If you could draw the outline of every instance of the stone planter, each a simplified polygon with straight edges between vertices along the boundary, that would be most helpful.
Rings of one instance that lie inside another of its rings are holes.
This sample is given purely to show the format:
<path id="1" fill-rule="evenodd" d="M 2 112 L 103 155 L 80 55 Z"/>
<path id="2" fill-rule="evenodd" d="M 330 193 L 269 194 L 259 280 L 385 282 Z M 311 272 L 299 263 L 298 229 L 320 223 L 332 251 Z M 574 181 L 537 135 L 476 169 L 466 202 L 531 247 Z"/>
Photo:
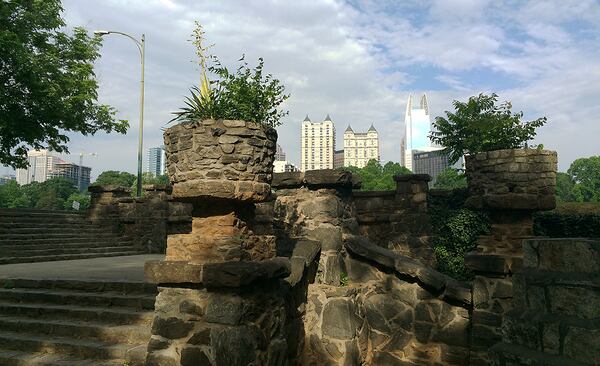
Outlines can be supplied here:
<path id="1" fill-rule="evenodd" d="M 485 152 L 465 157 L 466 171 L 470 196 L 466 203 L 469 207 L 481 209 L 551 210 L 556 207 L 555 191 L 556 183 L 557 155 L 555 151 L 531 149 L 509 149 Z"/>
<path id="2" fill-rule="evenodd" d="M 247 202 L 262 202 L 269 196 L 277 134 L 274 129 L 255 123 L 236 120 L 208 120 L 190 123 L 181 123 L 166 130 L 164 136 L 167 164 L 167 173 L 173 186 L 173 199 L 181 200 L 203 198 L 217 198 L 232 199 Z"/>

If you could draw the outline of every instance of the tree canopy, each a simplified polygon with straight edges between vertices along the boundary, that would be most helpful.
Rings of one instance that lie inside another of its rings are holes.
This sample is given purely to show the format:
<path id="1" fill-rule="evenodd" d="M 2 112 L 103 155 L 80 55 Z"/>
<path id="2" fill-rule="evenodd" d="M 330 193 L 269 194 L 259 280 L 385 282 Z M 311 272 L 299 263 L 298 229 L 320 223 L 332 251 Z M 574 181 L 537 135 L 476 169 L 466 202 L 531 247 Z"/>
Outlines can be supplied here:
<path id="1" fill-rule="evenodd" d="M 584 202 L 600 202 L 600 156 L 592 156 L 592 157 L 576 159 L 570 166 L 567 173 L 574 184 L 572 191 L 575 201 Z"/>
<path id="2" fill-rule="evenodd" d="M 65 22 L 60 15 L 62 8 L 60 0 L 31 0 L 27 1 L 5 0 L 0 7 L 0 113 L 0 163 L 14 167 L 26 167 L 26 150 L 47 148 L 60 153 L 67 153 L 68 133 L 75 132 L 87 135 L 100 131 L 125 133 L 128 126 L 127 121 L 115 120 L 115 108 L 98 103 L 98 85 L 92 63 L 99 57 L 100 37 L 89 37 L 84 28 L 74 28 L 72 35 L 64 32 Z"/>
<path id="3" fill-rule="evenodd" d="M 447 168 L 437 176 L 435 181 L 434 188 L 441 189 L 452 189 L 467 188 L 467 182 L 465 174 L 459 172 L 455 169 Z"/>
<path id="4" fill-rule="evenodd" d="M 547 120 L 545 116 L 532 121 L 526 122 L 521 121 L 524 112 L 512 113 L 512 104 L 507 101 L 497 105 L 498 96 L 494 94 L 488 95 L 480 94 L 476 96 L 471 96 L 467 102 L 453 101 L 455 112 L 445 111 L 446 117 L 436 117 L 433 130 L 429 136 L 431 141 L 445 147 L 451 163 L 456 163 L 464 154 L 474 154 L 479 152 L 523 147 L 536 136 L 536 128 L 543 126 Z"/>
<path id="5" fill-rule="evenodd" d="M 127 187 L 131 187 L 136 181 L 136 175 L 126 172 L 114 171 L 110 171 L 105 171 L 100 174 L 94 183 L 98 185 L 113 185 Z"/>
<path id="6" fill-rule="evenodd" d="M 41 183 L 35 182 L 20 186 L 14 181 L 10 181 L 3 185 L 0 185 L 0 207 L 9 208 L 29 208 L 52 209 L 60 210 L 63 209 L 71 209 L 73 200 L 77 200 L 82 204 L 81 208 L 87 208 L 89 205 L 89 198 L 84 194 L 80 194 L 71 180 L 64 178 L 53 178 Z"/>
<path id="7" fill-rule="evenodd" d="M 394 175 L 407 174 L 411 174 L 410 170 L 400 165 L 399 163 L 389 162 L 382 166 L 376 159 L 371 159 L 364 168 L 350 167 L 345 167 L 344 169 L 359 175 L 362 180 L 362 185 L 361 190 L 392 190 L 396 188 L 396 184 L 393 179 Z"/>

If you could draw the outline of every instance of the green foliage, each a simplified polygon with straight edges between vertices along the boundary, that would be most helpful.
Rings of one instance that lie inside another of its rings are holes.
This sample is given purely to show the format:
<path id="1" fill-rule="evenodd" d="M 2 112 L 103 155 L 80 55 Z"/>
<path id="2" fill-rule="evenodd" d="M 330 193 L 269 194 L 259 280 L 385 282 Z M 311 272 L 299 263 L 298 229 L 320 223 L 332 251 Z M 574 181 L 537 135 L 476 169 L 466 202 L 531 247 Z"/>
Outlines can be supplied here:
<path id="1" fill-rule="evenodd" d="M 77 192 L 73 182 L 65 178 L 53 178 L 42 183 L 36 182 L 21 186 L 13 181 L 0 186 L 0 207 L 7 208 L 34 208 L 60 210 L 64 208 L 68 198 Z"/>
<path id="2" fill-rule="evenodd" d="M 569 174 L 562 172 L 558 172 L 556 179 L 556 195 L 558 201 L 567 202 L 571 202 L 577 200 L 574 193 L 575 183 Z"/>
<path id="3" fill-rule="evenodd" d="M 91 201 L 91 197 L 89 194 L 85 193 L 73 193 L 65 200 L 64 207 L 65 210 L 73 210 L 73 202 L 76 201 L 80 203 L 80 207 L 79 210 L 85 210 L 89 208 L 90 206 Z"/>
<path id="4" fill-rule="evenodd" d="M 480 94 L 470 97 L 466 103 L 455 100 L 453 104 L 456 112 L 445 111 L 447 117 L 435 117 L 434 128 L 429 137 L 431 141 L 445 147 L 451 163 L 456 163 L 464 154 L 475 154 L 479 152 L 523 147 L 536 136 L 536 128 L 543 126 L 547 121 L 546 117 L 527 122 L 522 122 L 523 112 L 511 113 L 511 102 L 506 102 L 496 105 L 498 97 L 495 93 L 491 95 Z"/>
<path id="5" fill-rule="evenodd" d="M 465 280 L 471 280 L 473 275 L 466 267 L 464 263 L 465 254 L 475 249 L 477 245 L 477 236 L 489 233 L 489 220 L 483 213 L 469 210 L 463 207 L 464 201 L 467 196 L 467 190 L 455 190 L 443 196 L 431 195 L 429 203 L 429 212 L 435 236 L 433 245 L 437 260 L 437 269 L 441 272 L 458 279 Z"/>
<path id="6" fill-rule="evenodd" d="M 242 63 L 233 74 L 214 56 L 209 57 L 213 63 L 207 70 L 216 76 L 215 80 L 208 81 L 206 74 L 207 47 L 203 46 L 203 32 L 201 27 L 197 22 L 197 27 L 193 34 L 193 42 L 196 47 L 201 69 L 201 85 L 190 88 L 191 96 L 185 99 L 185 106 L 175 113 L 174 121 L 182 121 L 187 122 L 209 118 L 218 119 L 232 119 L 250 121 L 273 127 L 281 125 L 281 118 L 289 113 L 278 109 L 283 102 L 290 97 L 286 94 L 284 86 L 270 74 L 264 74 L 264 59 L 258 58 L 258 65 L 253 68 L 249 67 L 243 56 L 238 61 Z"/>
<path id="7" fill-rule="evenodd" d="M 371 159 L 364 168 L 350 167 L 345 167 L 344 169 L 360 176 L 362 181 L 362 185 L 361 190 L 371 191 L 374 190 L 395 190 L 396 184 L 393 178 L 396 175 L 407 174 L 411 174 L 411 171 L 397 163 L 389 162 L 382 166 L 377 160 Z"/>
<path id="8" fill-rule="evenodd" d="M 534 214 L 534 231 L 535 235 L 554 237 L 589 237 L 600 238 L 600 213 L 564 213 L 553 211 L 547 211 Z"/>
<path id="9" fill-rule="evenodd" d="M 94 184 L 101 185 L 114 185 L 126 187 L 131 187 L 136 180 L 136 175 L 127 172 L 113 171 L 104 171 L 99 175 Z"/>
<path id="10" fill-rule="evenodd" d="M 461 173 L 456 170 L 451 168 L 447 168 L 436 177 L 436 181 L 433 188 L 440 189 L 452 189 L 467 188 L 467 182 L 465 174 Z"/>
<path id="11" fill-rule="evenodd" d="M 567 172 L 574 183 L 574 186 L 572 192 L 575 201 L 582 202 L 600 202 L 600 156 L 594 156 L 587 158 L 583 158 L 577 159 L 572 163 Z"/>
<path id="12" fill-rule="evenodd" d="M 343 286 L 347 286 L 349 283 L 349 278 L 347 273 L 342 271 L 340 274 L 340 286 L 345 287 Z"/>
<path id="13" fill-rule="evenodd" d="M 100 37 L 88 37 L 84 28 L 74 28 L 72 35 L 63 32 L 66 24 L 60 16 L 62 9 L 60 0 L 31 1 L 3 1 L 0 9 L 0 112 L 0 163 L 14 167 L 23 167 L 27 165 L 26 155 L 28 148 L 40 149 L 47 148 L 60 153 L 67 153 L 68 132 L 76 132 L 87 135 L 100 131 L 125 133 L 128 126 L 127 121 L 115 121 L 115 110 L 110 106 L 98 104 L 97 83 L 92 64 L 99 57 Z"/>
<path id="14" fill-rule="evenodd" d="M 142 185 L 148 185 L 152 184 L 161 185 L 166 185 L 170 184 L 169 180 L 167 175 L 162 175 L 154 176 L 152 173 L 146 172 L 142 174 Z M 134 180 L 131 185 L 132 194 L 134 197 L 137 187 L 137 177 L 134 177 Z M 143 196 L 143 189 L 142 194 Z"/>

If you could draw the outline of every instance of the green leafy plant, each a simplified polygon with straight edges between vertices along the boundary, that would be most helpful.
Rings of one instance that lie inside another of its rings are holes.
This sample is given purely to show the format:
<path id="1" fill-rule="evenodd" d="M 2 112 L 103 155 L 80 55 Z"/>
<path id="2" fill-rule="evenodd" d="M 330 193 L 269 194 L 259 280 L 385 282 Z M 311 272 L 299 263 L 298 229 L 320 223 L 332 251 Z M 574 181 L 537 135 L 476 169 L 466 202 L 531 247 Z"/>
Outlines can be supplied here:
<path id="1" fill-rule="evenodd" d="M 434 188 L 439 189 L 452 189 L 467 188 L 467 182 L 465 174 L 458 172 L 456 169 L 448 168 L 443 171 L 437 176 L 435 181 Z"/>
<path id="2" fill-rule="evenodd" d="M 523 112 L 511 113 L 512 104 L 506 101 L 497 106 L 498 95 L 494 93 L 490 95 L 481 94 L 470 97 L 467 102 L 453 101 L 455 112 L 446 111 L 446 117 L 436 117 L 433 130 L 429 136 L 431 141 L 445 147 L 451 163 L 457 162 L 463 155 L 495 150 L 527 147 L 527 143 L 536 136 L 536 129 L 544 125 L 548 121 L 545 116 L 532 121 L 522 122 Z"/>
<path id="3" fill-rule="evenodd" d="M 411 174 L 410 170 L 397 163 L 389 162 L 382 166 L 377 160 L 371 159 L 364 168 L 352 167 L 344 167 L 343 169 L 352 173 L 360 176 L 362 182 L 361 189 L 366 191 L 381 190 L 393 190 L 396 188 L 396 184 L 393 178 L 395 175 L 406 174 Z"/>
<path id="4" fill-rule="evenodd" d="M 348 275 L 346 272 L 341 272 L 340 275 L 340 285 L 343 287 L 347 286 L 349 284 L 349 280 Z"/>
<path id="5" fill-rule="evenodd" d="M 242 63 L 233 73 L 220 63 L 216 56 L 206 56 L 209 47 L 204 46 L 204 33 L 200 24 L 196 22 L 196 29 L 193 34 L 193 42 L 196 48 L 201 70 L 201 80 L 200 87 L 195 86 L 190 89 L 191 96 L 185 98 L 185 106 L 176 112 L 172 121 L 181 121 L 188 122 L 206 118 L 221 119 L 236 119 L 260 123 L 266 126 L 276 127 L 282 124 L 281 119 L 290 112 L 278 109 L 289 98 L 289 94 L 285 94 L 285 87 L 270 74 L 264 74 L 264 60 L 259 58 L 258 63 L 254 68 L 250 68 L 243 55 L 238 61 Z M 215 80 L 209 81 L 206 74 L 207 70 L 216 76 Z M 212 65 L 207 67 L 207 60 L 212 61 Z"/>

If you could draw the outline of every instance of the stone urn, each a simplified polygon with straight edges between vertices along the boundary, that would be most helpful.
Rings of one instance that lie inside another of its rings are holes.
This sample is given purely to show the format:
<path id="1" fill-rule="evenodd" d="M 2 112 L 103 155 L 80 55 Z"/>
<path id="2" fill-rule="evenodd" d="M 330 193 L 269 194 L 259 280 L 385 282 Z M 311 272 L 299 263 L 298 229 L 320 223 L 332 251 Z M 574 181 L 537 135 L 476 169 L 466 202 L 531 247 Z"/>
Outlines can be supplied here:
<path id="1" fill-rule="evenodd" d="M 269 196 L 277 136 L 276 130 L 257 123 L 234 120 L 209 120 L 182 123 L 167 129 L 164 134 L 167 173 L 173 186 L 172 196 L 176 200 L 183 201 L 201 198 L 220 198 L 254 203 L 263 201 Z"/>
<path id="2" fill-rule="evenodd" d="M 557 155 L 555 151 L 532 149 L 506 149 L 479 153 L 465 157 L 466 171 L 469 190 L 469 197 L 466 203 L 469 207 L 477 209 L 515 210 L 528 210 L 533 211 L 554 209 L 556 205 L 555 190 L 556 185 Z"/>
<path id="3" fill-rule="evenodd" d="M 269 259 L 275 256 L 275 240 L 273 236 L 257 235 L 253 234 L 254 205 L 267 199 L 270 193 L 277 134 L 274 129 L 256 123 L 237 120 L 215 120 L 210 119 L 175 125 L 164 132 L 167 172 L 173 186 L 172 199 L 193 204 L 191 232 L 169 235 L 167 241 L 166 261 L 187 261 L 191 263 L 207 263 Z"/>

